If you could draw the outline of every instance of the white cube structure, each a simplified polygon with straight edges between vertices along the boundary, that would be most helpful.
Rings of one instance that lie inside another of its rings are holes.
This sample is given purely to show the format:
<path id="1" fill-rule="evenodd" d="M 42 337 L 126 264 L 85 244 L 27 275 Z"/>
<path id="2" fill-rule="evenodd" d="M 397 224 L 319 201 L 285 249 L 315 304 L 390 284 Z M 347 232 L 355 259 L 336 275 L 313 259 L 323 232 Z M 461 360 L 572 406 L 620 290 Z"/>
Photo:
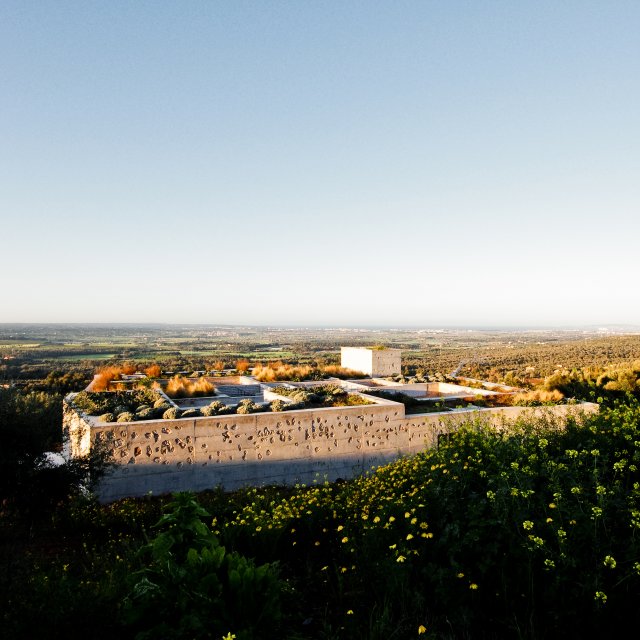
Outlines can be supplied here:
<path id="1" fill-rule="evenodd" d="M 397 349 L 376 347 L 341 347 L 341 366 L 350 369 L 364 373 L 372 377 L 383 377 L 401 375 L 401 350 Z"/>

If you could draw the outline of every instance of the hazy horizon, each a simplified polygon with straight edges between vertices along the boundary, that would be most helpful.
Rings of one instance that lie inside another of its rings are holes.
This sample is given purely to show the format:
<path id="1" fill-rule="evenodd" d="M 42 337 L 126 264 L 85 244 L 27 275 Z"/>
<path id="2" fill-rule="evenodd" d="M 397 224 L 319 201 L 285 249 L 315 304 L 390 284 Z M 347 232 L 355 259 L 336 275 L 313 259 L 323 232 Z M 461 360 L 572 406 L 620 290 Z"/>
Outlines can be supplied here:
<path id="1" fill-rule="evenodd" d="M 636 257 L 640 228 L 640 38 L 640 2 L 563 2 L 303 2 L 37 2 L 6 0 L 0 7 L 0 76 L 4 89 L 0 104 L 0 212 L 0 322 L 228 324 L 248 326 L 545 327 L 640 325 Z"/>
<path id="2" fill-rule="evenodd" d="M 96 322 L 0 322 L 0 329 L 12 327 L 26 327 L 30 328 L 45 327 L 111 328 L 210 328 L 233 329 L 319 330 L 336 331 L 346 330 L 361 331 L 380 331 L 393 330 L 413 332 L 471 331 L 524 332 L 551 332 L 555 331 L 564 332 L 609 332 L 640 331 L 640 325 L 610 323 L 609 325 L 497 325 L 405 325 L 401 324 L 389 325 L 361 324 L 345 325 L 319 325 L 307 324 L 301 325 L 271 324 L 181 323 L 149 322 L 116 322 L 112 323 Z"/>

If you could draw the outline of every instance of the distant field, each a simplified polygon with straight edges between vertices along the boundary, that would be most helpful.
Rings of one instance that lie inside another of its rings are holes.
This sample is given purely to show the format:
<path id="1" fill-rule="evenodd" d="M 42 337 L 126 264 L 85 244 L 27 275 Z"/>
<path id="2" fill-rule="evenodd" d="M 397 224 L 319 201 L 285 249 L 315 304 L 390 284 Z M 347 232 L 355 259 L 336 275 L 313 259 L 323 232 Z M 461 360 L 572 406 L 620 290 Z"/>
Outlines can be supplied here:
<path id="1" fill-rule="evenodd" d="M 613 335 L 555 330 L 541 331 L 511 331 L 445 330 L 434 332 L 397 329 L 298 329 L 214 326 L 168 326 L 0 325 L 0 380 L 41 375 L 47 366 L 59 369 L 91 369 L 109 361 L 145 363 L 155 362 L 175 370 L 201 370 L 219 359 L 230 366 L 241 358 L 254 363 L 281 360 L 290 364 L 339 363 L 341 346 L 371 346 L 379 344 L 401 348 L 405 375 L 445 373 L 455 370 L 472 377 L 498 379 L 508 374 L 524 379 L 543 378 L 562 368 L 579 368 L 640 360 L 640 334 Z"/>
<path id="2" fill-rule="evenodd" d="M 10 342 L 0 343 L 0 349 L 9 349 L 24 348 L 22 349 L 31 348 L 35 348 L 41 346 L 39 342 Z"/>
<path id="3" fill-rule="evenodd" d="M 134 353 L 123 358 L 121 353 L 86 352 L 82 353 L 74 353 L 78 350 L 76 346 L 69 348 L 68 353 L 44 354 L 39 354 L 37 349 L 33 351 L 33 356 L 42 360 L 65 361 L 73 362 L 77 361 L 122 359 L 131 361 L 152 360 L 159 360 L 177 355 L 184 356 L 209 357 L 232 360 L 240 358 L 246 358 L 251 360 L 266 359 L 288 359 L 300 357 L 294 351 L 273 351 L 269 350 L 261 351 L 232 352 L 219 349 L 198 350 L 190 349 L 180 349 L 149 351 Z"/>
<path id="4" fill-rule="evenodd" d="M 186 350 L 180 349 L 180 355 L 212 356 L 234 358 L 240 357 L 245 358 L 292 358 L 298 355 L 292 351 L 274 351 L 270 350 L 260 351 L 232 352 L 219 349 L 215 350 Z"/>
<path id="5" fill-rule="evenodd" d="M 46 358 L 53 360 L 74 361 L 97 360 L 107 360 L 118 357 L 118 354 L 108 354 L 99 353 L 95 354 L 63 354 Z"/>

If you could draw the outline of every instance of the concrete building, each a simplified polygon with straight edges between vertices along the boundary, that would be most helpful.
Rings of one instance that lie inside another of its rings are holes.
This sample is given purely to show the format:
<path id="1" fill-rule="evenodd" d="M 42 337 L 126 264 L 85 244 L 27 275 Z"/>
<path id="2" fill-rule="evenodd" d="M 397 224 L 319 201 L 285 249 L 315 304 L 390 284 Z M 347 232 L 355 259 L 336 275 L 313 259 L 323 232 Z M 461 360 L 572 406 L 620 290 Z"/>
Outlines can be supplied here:
<path id="1" fill-rule="evenodd" d="M 350 369 L 364 373 L 372 377 L 384 377 L 401 375 L 401 350 L 383 347 L 341 347 L 341 366 Z"/>
<path id="2" fill-rule="evenodd" d="M 219 486 L 229 490 L 249 485 L 308 483 L 352 477 L 393 460 L 437 445 L 440 438 L 471 418 L 499 426 L 524 414 L 554 416 L 558 420 L 577 412 L 597 410 L 597 406 L 587 404 L 532 408 L 517 406 L 480 407 L 473 403 L 511 394 L 517 389 L 477 384 L 473 387 L 444 383 L 405 384 L 379 378 L 342 381 L 334 379 L 326 383 L 359 397 L 365 403 L 286 410 L 283 406 L 257 413 L 213 415 L 201 413 L 200 406 L 214 400 L 231 408 L 247 398 L 265 406 L 276 400 L 286 404 L 299 402 L 294 396 L 282 395 L 283 387 L 293 390 L 313 389 L 318 382 L 261 383 L 249 376 L 210 378 L 217 394 L 207 398 L 170 399 L 160 389 L 153 391 L 178 413 L 172 418 L 149 419 L 128 412 L 120 414 L 88 415 L 74 403 L 75 393 L 65 397 L 63 423 L 66 457 L 84 456 L 99 443 L 110 450 L 117 464 L 111 473 L 103 478 L 97 490 L 100 500 L 107 501 L 127 497 L 187 490 L 198 491 Z M 343 366 L 385 375 L 397 374 L 400 370 L 400 349 L 383 349 L 342 348 Z M 407 412 L 401 397 L 411 397 L 413 411 Z M 436 401 L 447 402 L 453 407 L 433 408 Z"/>

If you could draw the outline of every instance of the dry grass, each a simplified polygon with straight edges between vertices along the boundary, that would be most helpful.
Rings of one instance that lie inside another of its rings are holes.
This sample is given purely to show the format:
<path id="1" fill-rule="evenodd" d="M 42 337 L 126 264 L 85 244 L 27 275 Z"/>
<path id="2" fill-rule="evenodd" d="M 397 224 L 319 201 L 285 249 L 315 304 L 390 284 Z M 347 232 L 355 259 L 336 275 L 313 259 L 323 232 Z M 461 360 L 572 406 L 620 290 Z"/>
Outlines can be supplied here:
<path id="1" fill-rule="evenodd" d="M 534 390 L 529 392 L 515 394 L 512 398 L 513 405 L 549 404 L 559 402 L 565 397 L 560 391 L 556 390 L 551 391 L 539 390 Z"/>
<path id="2" fill-rule="evenodd" d="M 336 365 L 328 365 L 317 368 L 309 365 L 291 365 L 280 361 L 273 363 L 256 365 L 253 370 L 252 374 L 259 382 L 292 381 L 319 380 L 330 376 L 345 379 L 363 377 L 363 373 Z"/>
<path id="3" fill-rule="evenodd" d="M 362 372 L 347 368 L 342 367 L 338 365 L 326 365 L 321 368 L 322 372 L 330 376 L 339 378 L 344 379 L 366 377 Z"/>
<path id="4" fill-rule="evenodd" d="M 269 382 L 289 380 L 290 381 L 298 381 L 308 379 L 314 370 L 311 366 L 307 365 L 297 366 L 287 364 L 279 362 L 264 365 L 260 364 L 256 365 L 253 370 L 253 375 L 259 382 Z"/>
<path id="5" fill-rule="evenodd" d="M 99 368 L 94 378 L 87 390 L 99 392 L 108 390 L 112 381 L 120 379 L 123 373 L 123 368 L 119 366 L 112 365 Z"/>
<path id="6" fill-rule="evenodd" d="M 236 370 L 240 373 L 244 373 L 249 369 L 250 363 L 247 359 L 241 359 L 236 362 L 236 367 L 235 365 Z"/>
<path id="7" fill-rule="evenodd" d="M 225 362 L 221 360 L 219 360 L 212 363 L 212 369 L 218 371 L 223 371 L 225 367 Z"/>
<path id="8" fill-rule="evenodd" d="M 167 384 L 163 391 L 169 396 L 173 398 L 201 396 L 210 396 L 215 394 L 215 388 L 206 378 L 202 377 L 194 380 L 178 376 L 174 376 L 168 380 Z"/>
<path id="9" fill-rule="evenodd" d="M 144 369 L 144 372 L 148 377 L 153 378 L 157 378 L 161 376 L 162 372 L 162 370 L 160 366 L 156 364 L 154 364 Z"/>

